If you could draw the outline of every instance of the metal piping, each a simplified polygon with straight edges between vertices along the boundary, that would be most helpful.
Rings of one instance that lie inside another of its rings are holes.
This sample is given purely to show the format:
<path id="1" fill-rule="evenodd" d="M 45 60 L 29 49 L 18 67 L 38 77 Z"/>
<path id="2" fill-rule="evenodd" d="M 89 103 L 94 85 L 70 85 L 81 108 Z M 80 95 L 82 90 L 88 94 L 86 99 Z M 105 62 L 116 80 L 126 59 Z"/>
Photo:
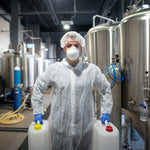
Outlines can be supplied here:
<path id="1" fill-rule="evenodd" d="M 4 19 L 10 23 L 11 21 L 11 15 L 7 13 L 0 7 L 0 16 Z"/>
<path id="2" fill-rule="evenodd" d="M 98 15 L 94 15 L 96 16 L 93 16 L 93 29 L 95 26 L 95 21 L 96 17 L 100 18 L 111 21 L 111 22 L 115 23 L 115 21 L 111 19 Z M 94 31 L 94 49 L 95 57 L 94 55 L 95 59 L 95 65 L 97 61 L 96 58 L 96 43 L 95 39 L 96 41 L 96 36 Z"/>
<path id="3" fill-rule="evenodd" d="M 114 5 L 117 1 L 118 0 L 115 0 L 112 2 L 109 0 L 105 3 L 105 7 L 104 5 L 102 12 L 101 10 L 102 13 L 100 14 L 103 16 L 107 16 L 107 15 L 110 11 Z"/>
<path id="4" fill-rule="evenodd" d="M 98 11 L 92 10 L 80 10 L 76 11 L 78 10 L 74 11 L 77 13 L 75 14 L 96 14 L 97 12 Z M 63 10 L 65 11 L 58 11 L 55 13 L 60 14 L 73 14 L 75 12 L 73 11 L 67 11 Z"/>
<path id="5" fill-rule="evenodd" d="M 103 3 L 103 5 L 98 14 L 102 14 L 104 10 L 106 7 L 106 6 L 109 2 L 109 0 L 105 0 Z"/>
<path id="6" fill-rule="evenodd" d="M 93 17 L 93 27 L 95 27 L 95 21 L 96 17 L 104 19 L 112 22 L 115 23 L 115 21 L 106 17 L 104 17 L 100 15 L 96 15 L 94 16 Z"/>
<path id="7" fill-rule="evenodd" d="M 72 20 L 75 18 L 77 10 L 76 9 L 76 0 L 74 0 L 73 9 L 74 7 L 73 13 Z"/>
<path id="8" fill-rule="evenodd" d="M 33 15 L 48 15 L 49 13 L 49 11 L 34 11 L 36 12 L 30 11 L 32 12 L 22 12 L 18 15 L 22 16 Z M 98 12 L 96 11 L 92 10 L 94 11 L 91 10 L 87 11 L 86 10 L 80 11 L 81 10 L 77 11 L 76 9 L 75 13 L 76 11 L 76 14 L 94 14 Z M 66 11 L 64 10 L 65 11 L 59 11 L 55 13 L 57 14 L 74 14 L 74 11 Z M 9 14 L 0 14 L 0 15 L 4 15 L 4 16 Z"/>
<path id="9" fill-rule="evenodd" d="M 139 0 L 135 5 L 137 6 L 141 1 L 142 0 Z"/>
<path id="10" fill-rule="evenodd" d="M 53 20 L 55 25 L 58 25 L 59 23 L 59 22 L 58 18 L 56 14 L 53 6 L 51 0 L 45 0 L 45 3 L 49 4 L 47 5 L 48 7 L 49 12 L 50 11 L 49 15 L 50 14 Z"/>
<path id="11" fill-rule="evenodd" d="M 50 27 L 49 26 L 47 23 L 47 21 L 46 23 L 43 17 L 40 16 L 42 15 L 37 14 L 38 17 L 42 24 L 44 24 L 46 27 Z M 35 11 L 37 11 L 36 6 L 34 4 L 34 0 L 30 0 L 29 2 Z M 38 1 L 37 0 L 37 2 L 38 2 Z"/>

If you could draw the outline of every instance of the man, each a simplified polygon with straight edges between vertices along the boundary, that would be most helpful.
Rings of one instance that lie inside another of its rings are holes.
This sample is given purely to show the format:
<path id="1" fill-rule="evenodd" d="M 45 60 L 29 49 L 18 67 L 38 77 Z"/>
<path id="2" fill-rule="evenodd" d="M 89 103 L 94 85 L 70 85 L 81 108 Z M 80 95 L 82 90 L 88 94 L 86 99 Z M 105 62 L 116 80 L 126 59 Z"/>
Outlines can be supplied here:
<path id="1" fill-rule="evenodd" d="M 35 83 L 33 93 L 32 100 L 34 112 L 34 120 L 36 123 L 39 119 L 42 125 L 42 111 L 43 113 L 42 101 L 43 93 L 47 88 L 50 84 L 52 87 L 52 97 L 50 117 L 51 136 L 52 142 L 52 150 L 78 150 L 80 149 L 85 150 L 90 149 L 88 145 L 83 142 L 86 141 L 91 141 L 91 137 L 87 134 L 91 129 L 92 124 L 94 117 L 94 111 L 92 97 L 93 86 L 103 95 L 103 99 L 101 102 L 101 113 L 102 115 L 101 120 L 103 124 L 107 120 L 109 123 L 109 114 L 111 113 L 112 105 L 112 97 L 111 92 L 110 85 L 105 76 L 101 72 L 99 68 L 95 65 L 84 62 L 79 58 L 79 56 L 85 44 L 84 38 L 78 33 L 74 31 L 70 31 L 63 36 L 61 40 L 61 46 L 64 50 L 66 54 L 66 58 L 62 62 L 58 62 L 49 66 L 49 67 L 43 74 L 39 76 Z M 87 135 L 89 140 L 85 140 L 83 140 L 83 136 L 87 139 Z"/>

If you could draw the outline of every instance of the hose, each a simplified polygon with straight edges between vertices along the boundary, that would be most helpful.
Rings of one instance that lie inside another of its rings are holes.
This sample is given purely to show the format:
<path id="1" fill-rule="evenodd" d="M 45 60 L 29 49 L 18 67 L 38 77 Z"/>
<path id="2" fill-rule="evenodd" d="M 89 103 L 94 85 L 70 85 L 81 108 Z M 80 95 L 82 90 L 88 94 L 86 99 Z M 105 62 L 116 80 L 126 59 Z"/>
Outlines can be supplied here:
<path id="1" fill-rule="evenodd" d="M 12 112 L 10 111 L 3 115 L 2 113 L 0 116 L 3 116 L 1 117 L 0 118 L 0 123 L 3 124 L 12 124 L 17 123 L 23 120 L 24 119 L 24 115 L 23 115 L 19 113 L 18 113 L 24 105 L 27 99 L 30 94 L 31 93 L 28 93 L 25 98 L 22 104 L 21 105 L 16 111 Z"/>
<path id="2" fill-rule="evenodd" d="M 0 131 L 4 131 L 17 132 L 28 132 L 28 128 L 19 128 L 5 127 L 0 127 Z"/>
<path id="3" fill-rule="evenodd" d="M 124 76 L 121 71 L 121 76 L 119 77 L 118 78 L 115 74 L 115 64 L 111 63 L 111 65 L 108 65 L 106 68 L 107 72 L 113 77 L 113 79 L 112 83 L 110 87 L 112 90 L 115 80 L 116 79 L 121 82 L 124 80 Z M 112 72 L 113 70 L 112 74 L 109 70 L 109 67 L 112 66 Z"/>

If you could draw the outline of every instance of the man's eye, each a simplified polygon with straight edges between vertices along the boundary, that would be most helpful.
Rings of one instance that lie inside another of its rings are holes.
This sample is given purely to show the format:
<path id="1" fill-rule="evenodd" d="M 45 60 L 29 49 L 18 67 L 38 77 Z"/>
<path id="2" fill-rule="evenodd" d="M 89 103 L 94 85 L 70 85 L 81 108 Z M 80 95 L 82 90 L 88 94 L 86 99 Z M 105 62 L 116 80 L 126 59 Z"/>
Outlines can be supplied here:
<path id="1" fill-rule="evenodd" d="M 79 48 L 79 45 L 75 45 L 76 48 Z"/>
<path id="2" fill-rule="evenodd" d="M 72 45 L 67 45 L 67 48 L 70 48 L 71 46 Z"/>

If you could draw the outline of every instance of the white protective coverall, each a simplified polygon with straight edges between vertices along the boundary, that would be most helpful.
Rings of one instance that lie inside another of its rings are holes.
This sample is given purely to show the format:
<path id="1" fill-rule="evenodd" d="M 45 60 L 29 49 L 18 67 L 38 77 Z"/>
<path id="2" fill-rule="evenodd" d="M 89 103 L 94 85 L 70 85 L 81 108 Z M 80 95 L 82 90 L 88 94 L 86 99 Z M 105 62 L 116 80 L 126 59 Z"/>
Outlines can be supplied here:
<path id="1" fill-rule="evenodd" d="M 91 149 L 91 139 L 92 135 L 91 131 L 92 123 L 94 119 L 94 109 L 92 97 L 93 86 L 95 86 L 98 91 L 103 94 L 103 99 L 101 102 L 101 113 L 105 113 L 110 114 L 112 107 L 112 97 L 111 92 L 110 85 L 106 78 L 102 73 L 99 68 L 95 65 L 84 62 L 80 59 L 77 65 L 73 68 L 64 58 L 62 62 L 58 62 L 49 66 L 47 70 L 41 75 L 38 78 L 35 83 L 32 97 L 32 101 L 34 112 L 34 114 L 42 113 L 43 111 L 42 98 L 43 100 L 43 93 L 47 88 L 50 84 L 52 87 L 52 99 L 51 106 L 50 119 L 52 150 L 87 150 Z"/>

